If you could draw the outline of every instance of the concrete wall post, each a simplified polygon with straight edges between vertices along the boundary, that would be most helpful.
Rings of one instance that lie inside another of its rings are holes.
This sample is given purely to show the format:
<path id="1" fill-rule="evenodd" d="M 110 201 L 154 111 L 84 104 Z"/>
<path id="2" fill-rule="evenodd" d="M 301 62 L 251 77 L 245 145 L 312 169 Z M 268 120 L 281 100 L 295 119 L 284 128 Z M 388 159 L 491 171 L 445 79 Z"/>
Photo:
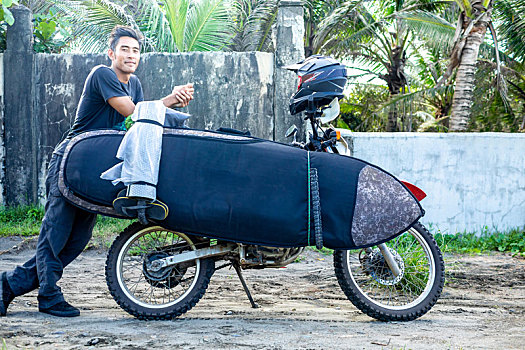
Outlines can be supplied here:
<path id="1" fill-rule="evenodd" d="M 5 134 L 4 127 L 4 80 L 3 53 L 0 53 L 0 206 L 5 206 L 5 154 L 4 135 Z"/>
<path id="2" fill-rule="evenodd" d="M 290 141 L 285 139 L 284 135 L 289 126 L 295 124 L 299 129 L 298 138 L 304 137 L 304 124 L 301 115 L 292 116 L 289 111 L 289 100 L 291 96 L 296 90 L 298 77 L 294 73 L 281 68 L 284 66 L 298 62 L 304 59 L 304 23 L 302 2 L 298 0 L 284 0 L 280 2 L 276 25 L 275 48 L 275 61 L 274 80 L 275 84 L 274 101 L 274 140 L 283 142 Z"/>
<path id="3" fill-rule="evenodd" d="M 38 180 L 36 170 L 37 156 L 38 134 L 35 129 L 35 121 L 36 117 L 33 112 L 33 62 L 34 58 L 33 49 L 33 28 L 31 11 L 23 6 L 17 6 L 11 10 L 15 19 L 15 23 L 7 28 L 7 48 L 4 55 L 4 90 L 5 104 L 4 115 L 5 175 L 5 183 L 9 184 L 5 189 L 5 205 L 16 205 L 34 203 L 37 195 Z"/>

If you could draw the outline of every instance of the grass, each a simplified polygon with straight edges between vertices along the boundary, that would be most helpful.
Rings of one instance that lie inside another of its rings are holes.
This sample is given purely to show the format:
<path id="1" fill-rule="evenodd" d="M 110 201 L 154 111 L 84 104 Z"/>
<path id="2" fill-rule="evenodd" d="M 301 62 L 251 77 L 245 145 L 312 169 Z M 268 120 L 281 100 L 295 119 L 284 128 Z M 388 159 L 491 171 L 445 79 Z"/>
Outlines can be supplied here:
<path id="1" fill-rule="evenodd" d="M 101 247 L 101 246 L 109 248 L 112 242 L 116 235 L 122 231 L 134 221 L 132 220 L 116 219 L 99 215 L 97 218 L 97 222 L 94 228 L 93 233 L 93 238 L 88 246 L 97 247 Z"/>
<path id="2" fill-rule="evenodd" d="M 23 236 L 30 236 L 37 235 L 39 232 L 40 226 L 44 211 L 42 207 L 34 206 L 21 206 L 19 207 L 0 207 L 0 236 L 10 236 L 14 235 Z"/>
<path id="3" fill-rule="evenodd" d="M 434 236 L 443 252 L 456 253 L 487 253 L 492 251 L 509 252 L 516 256 L 525 257 L 525 227 L 502 232 L 496 230 L 492 231 L 486 227 L 479 233 L 471 233 L 443 234 L 438 231 Z M 0 207 L 0 236 L 31 236 L 38 235 L 44 212 L 43 206 L 21 206 L 19 207 Z M 131 223 L 131 220 L 125 220 L 99 216 L 93 234 L 92 246 L 108 246 L 116 235 Z M 318 251 L 324 255 L 330 255 L 334 252 L 326 247 L 320 251 L 311 247 L 309 248 Z"/>
<path id="4" fill-rule="evenodd" d="M 496 230 L 492 232 L 486 227 L 479 233 L 468 233 L 466 232 L 454 234 L 443 234 L 439 232 L 433 235 L 442 252 L 453 253 L 461 253 L 474 254 L 494 252 L 509 252 L 515 256 L 525 257 L 525 227 L 512 229 L 507 231 L 500 232 Z M 324 255 L 331 255 L 334 251 L 325 247 L 320 250 L 314 247 L 306 247 L 309 249 L 319 252 Z"/>
<path id="5" fill-rule="evenodd" d="M 525 257 L 525 228 L 517 228 L 504 232 L 491 232 L 486 226 L 480 234 L 472 233 L 443 234 L 438 232 L 434 237 L 443 252 L 460 253 L 467 253 L 471 254 L 491 252 L 491 251 L 508 252 L 515 256 Z"/>
<path id="6" fill-rule="evenodd" d="M 44 215 L 44 209 L 40 206 L 22 206 L 18 207 L 0 207 L 0 237 L 4 236 L 35 236 L 39 234 L 41 222 Z M 102 246 L 109 247 L 114 237 L 132 222 L 132 220 L 125 220 L 106 217 L 99 215 L 93 233 L 93 238 L 89 245 L 97 247 Z"/>

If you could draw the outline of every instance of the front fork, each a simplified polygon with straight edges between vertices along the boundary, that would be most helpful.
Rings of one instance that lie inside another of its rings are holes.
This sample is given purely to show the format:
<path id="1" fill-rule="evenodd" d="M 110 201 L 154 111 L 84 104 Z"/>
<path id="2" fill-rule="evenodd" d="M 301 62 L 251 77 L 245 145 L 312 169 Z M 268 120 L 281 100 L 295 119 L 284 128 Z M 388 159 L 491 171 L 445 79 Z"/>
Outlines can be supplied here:
<path id="1" fill-rule="evenodd" d="M 395 278 L 396 277 L 401 273 L 399 266 L 390 250 L 386 245 L 387 244 L 383 243 L 378 245 L 378 247 L 382 255 L 393 274 Z"/>

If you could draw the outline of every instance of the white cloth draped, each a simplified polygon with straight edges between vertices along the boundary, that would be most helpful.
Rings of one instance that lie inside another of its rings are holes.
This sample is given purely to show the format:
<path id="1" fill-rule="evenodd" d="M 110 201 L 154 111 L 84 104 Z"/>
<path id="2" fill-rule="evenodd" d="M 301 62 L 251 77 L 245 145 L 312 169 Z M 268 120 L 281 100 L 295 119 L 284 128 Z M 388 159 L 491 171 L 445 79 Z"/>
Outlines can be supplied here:
<path id="1" fill-rule="evenodd" d="M 154 200 L 156 197 L 156 185 L 158 181 L 158 176 L 162 147 L 162 137 L 166 114 L 166 108 L 162 101 L 145 101 L 138 103 L 132 116 L 132 120 L 136 122 L 125 135 L 119 147 L 116 157 L 122 161 L 101 174 L 101 179 L 110 180 L 115 185 L 122 182 L 127 186 L 133 185 L 133 190 L 128 189 L 128 195 L 148 198 Z M 139 122 L 142 120 L 148 120 L 156 123 Z M 141 184 L 146 183 L 150 185 Z"/>

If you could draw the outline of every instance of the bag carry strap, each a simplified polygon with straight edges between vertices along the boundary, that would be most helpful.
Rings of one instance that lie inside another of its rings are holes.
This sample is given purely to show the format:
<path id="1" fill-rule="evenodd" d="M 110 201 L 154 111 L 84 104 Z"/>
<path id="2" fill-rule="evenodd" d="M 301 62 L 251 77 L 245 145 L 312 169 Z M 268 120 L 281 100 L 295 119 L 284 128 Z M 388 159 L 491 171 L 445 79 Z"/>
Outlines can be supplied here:
<path id="1" fill-rule="evenodd" d="M 321 209 L 320 194 L 319 190 L 318 175 L 317 168 L 310 168 L 310 153 L 311 152 L 307 151 L 308 179 L 308 244 L 310 247 L 311 225 L 311 218 L 313 213 L 314 225 L 315 239 L 316 249 L 322 249 L 323 245 Z"/>
<path id="2" fill-rule="evenodd" d="M 164 125 L 156 121 L 147 119 L 140 119 L 135 122 L 136 123 L 144 123 L 156 125 L 161 127 L 165 126 Z"/>
<path id="3" fill-rule="evenodd" d="M 323 246 L 323 238 L 322 234 L 323 232 L 322 228 L 321 209 L 321 205 L 319 188 L 317 168 L 312 168 L 310 172 L 311 182 L 312 207 L 313 217 L 314 219 L 315 237 L 316 248 L 320 250 Z"/>

